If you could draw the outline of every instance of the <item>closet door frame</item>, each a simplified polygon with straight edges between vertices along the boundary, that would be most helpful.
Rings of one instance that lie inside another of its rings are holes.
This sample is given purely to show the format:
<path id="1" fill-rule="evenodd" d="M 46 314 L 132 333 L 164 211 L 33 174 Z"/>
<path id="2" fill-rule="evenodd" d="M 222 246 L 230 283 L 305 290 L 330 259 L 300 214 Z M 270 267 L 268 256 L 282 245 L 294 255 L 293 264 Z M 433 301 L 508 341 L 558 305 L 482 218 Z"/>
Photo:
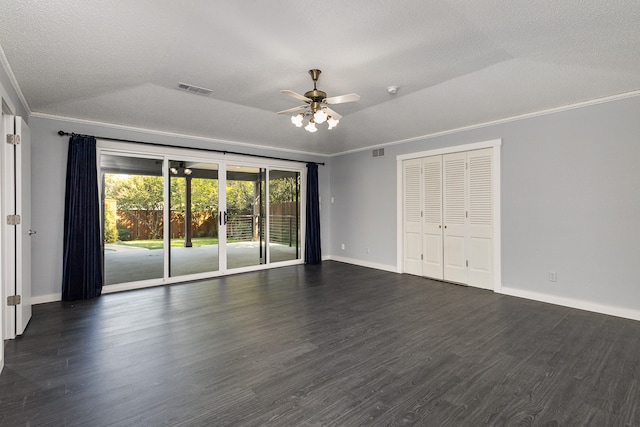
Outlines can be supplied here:
<path id="1" fill-rule="evenodd" d="M 396 157 L 397 183 L 397 258 L 396 267 L 398 273 L 404 273 L 404 241 L 403 218 L 403 161 L 425 157 L 470 151 L 488 148 L 492 148 L 493 164 L 493 170 L 492 181 L 494 201 L 493 208 L 493 217 L 494 221 L 493 228 L 493 291 L 500 293 L 502 289 L 501 268 L 501 211 L 500 180 L 501 166 L 500 148 L 502 143 L 502 139 L 496 139 L 481 142 L 436 149 L 400 155 Z"/>

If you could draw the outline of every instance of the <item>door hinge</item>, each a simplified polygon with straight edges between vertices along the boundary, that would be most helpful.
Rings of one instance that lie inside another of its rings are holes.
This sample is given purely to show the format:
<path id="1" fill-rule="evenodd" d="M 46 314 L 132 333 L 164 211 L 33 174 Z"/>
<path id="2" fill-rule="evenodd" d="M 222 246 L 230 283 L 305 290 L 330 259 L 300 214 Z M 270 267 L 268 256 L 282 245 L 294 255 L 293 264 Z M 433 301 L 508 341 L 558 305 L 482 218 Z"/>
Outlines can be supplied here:
<path id="1" fill-rule="evenodd" d="M 18 295 L 7 296 L 7 305 L 10 306 L 16 306 L 21 303 L 21 297 L 22 296 Z"/>
<path id="2" fill-rule="evenodd" d="M 7 215 L 7 224 L 10 225 L 19 225 L 21 221 L 20 215 Z"/>
<path id="3" fill-rule="evenodd" d="M 421 260 L 425 259 L 423 258 L 423 254 L 421 254 Z"/>
<path id="4" fill-rule="evenodd" d="M 469 265 L 469 263 L 467 259 L 466 261 L 466 267 L 470 266 Z"/>
<path id="5" fill-rule="evenodd" d="M 7 138 L 6 142 L 9 144 L 13 145 L 17 145 L 20 144 L 20 135 L 11 134 L 7 134 Z"/>

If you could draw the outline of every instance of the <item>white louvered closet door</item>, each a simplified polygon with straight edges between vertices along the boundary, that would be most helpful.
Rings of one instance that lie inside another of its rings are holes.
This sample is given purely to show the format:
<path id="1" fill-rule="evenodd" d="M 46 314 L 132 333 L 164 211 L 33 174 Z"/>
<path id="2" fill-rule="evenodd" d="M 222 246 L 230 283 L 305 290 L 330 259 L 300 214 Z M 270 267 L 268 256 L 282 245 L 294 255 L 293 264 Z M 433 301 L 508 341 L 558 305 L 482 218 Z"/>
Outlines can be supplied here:
<path id="1" fill-rule="evenodd" d="M 467 256 L 466 239 L 467 233 L 466 220 L 467 208 L 466 152 L 448 154 L 443 156 L 443 175 L 444 179 L 443 192 L 444 231 L 443 236 L 443 259 L 444 263 L 443 274 L 444 280 L 467 284 Z"/>
<path id="2" fill-rule="evenodd" d="M 403 216 L 404 268 L 404 272 L 422 276 L 422 197 L 421 174 L 421 158 L 403 161 Z"/>
<path id="3" fill-rule="evenodd" d="M 468 228 L 468 258 L 469 262 L 468 273 L 468 284 L 474 286 L 493 290 L 493 207 L 492 184 L 493 169 L 492 158 L 492 149 L 484 149 L 467 152 L 468 172 L 469 203 Z"/>
<path id="4" fill-rule="evenodd" d="M 423 209 L 423 256 L 422 275 L 441 280 L 443 279 L 443 244 L 442 240 L 443 236 L 442 219 L 442 156 L 431 156 L 423 159 L 422 167 L 423 173 L 424 204 Z"/>

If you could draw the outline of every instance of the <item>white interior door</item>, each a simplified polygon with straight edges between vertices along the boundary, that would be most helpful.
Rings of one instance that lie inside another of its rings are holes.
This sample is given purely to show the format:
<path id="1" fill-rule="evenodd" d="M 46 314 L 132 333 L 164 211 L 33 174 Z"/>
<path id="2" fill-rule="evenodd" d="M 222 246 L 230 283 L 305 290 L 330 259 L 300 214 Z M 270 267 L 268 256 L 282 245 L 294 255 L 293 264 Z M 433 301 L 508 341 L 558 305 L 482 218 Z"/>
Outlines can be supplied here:
<path id="1" fill-rule="evenodd" d="M 431 156 L 423 159 L 422 166 L 423 173 L 424 203 L 423 226 L 423 263 L 422 267 L 423 275 L 437 279 L 443 280 L 443 239 L 442 216 L 442 156 Z"/>
<path id="2" fill-rule="evenodd" d="M 15 116 L 15 133 L 20 136 L 20 144 L 16 146 L 16 163 L 17 167 L 16 174 L 16 208 L 21 220 L 16 231 L 16 252 L 17 268 L 16 295 L 21 295 L 21 302 L 17 305 L 16 316 L 16 335 L 22 335 L 32 315 L 31 292 L 31 256 L 32 236 L 36 232 L 32 230 L 31 217 L 31 149 L 30 130 L 22 118 Z"/>
<path id="3" fill-rule="evenodd" d="M 5 244 L 3 248 L 4 295 L 3 302 L 5 306 L 5 339 L 11 339 L 23 333 L 31 317 L 31 237 L 32 233 L 31 224 L 30 134 L 26 124 L 22 118 L 4 114 L 3 119 L 5 137 L 3 147 L 3 233 Z M 13 143 L 7 143 L 6 135 L 17 135 Z"/>
<path id="4" fill-rule="evenodd" d="M 422 265 L 422 209 L 421 164 L 421 159 L 414 159 L 403 162 L 403 238 L 404 246 L 403 250 L 404 258 L 404 265 L 403 272 L 423 276 Z"/>
<path id="5" fill-rule="evenodd" d="M 5 243 L 5 235 L 6 231 L 4 225 L 0 225 L 0 302 L 0 329 L 0 373 L 4 366 L 4 343 L 3 341 L 6 333 L 4 328 L 5 324 L 5 315 L 6 309 L 4 301 L 5 301 Z M 5 187 L 4 187 L 6 180 L 4 175 L 5 165 L 5 150 L 0 150 L 0 164 L 2 168 L 2 173 L 0 173 L 0 217 L 4 218 L 5 212 Z M 0 135 L 6 135 L 4 115 L 4 111 L 2 111 L 2 115 L 0 118 Z M 2 98 L 0 98 L 0 102 L 4 102 Z M 0 105 L 0 107 L 4 107 L 4 105 Z M 5 224 L 3 220 L 1 224 Z"/>
<path id="6" fill-rule="evenodd" d="M 466 152 L 443 155 L 443 173 L 444 177 L 443 196 L 444 235 L 443 242 L 443 257 L 444 265 L 443 272 L 444 280 L 465 284 L 467 283 L 467 271 L 466 222 L 467 211 L 466 207 L 467 195 L 466 170 Z"/>
<path id="7" fill-rule="evenodd" d="M 493 174 L 492 149 L 468 151 L 467 155 L 469 183 L 468 254 L 469 265 L 468 270 L 468 284 L 474 286 L 493 290 L 493 209 L 492 178 Z"/>

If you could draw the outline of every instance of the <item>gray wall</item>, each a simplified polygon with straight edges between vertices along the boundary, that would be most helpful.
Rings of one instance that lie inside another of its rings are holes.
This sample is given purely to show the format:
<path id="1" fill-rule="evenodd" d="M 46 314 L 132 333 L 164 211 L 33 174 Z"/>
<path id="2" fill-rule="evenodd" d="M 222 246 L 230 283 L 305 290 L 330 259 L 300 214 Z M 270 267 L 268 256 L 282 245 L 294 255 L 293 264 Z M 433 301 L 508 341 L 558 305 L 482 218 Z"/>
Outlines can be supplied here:
<path id="1" fill-rule="evenodd" d="M 148 133 L 82 123 L 74 123 L 46 118 L 32 117 L 29 123 L 32 134 L 32 226 L 38 233 L 34 236 L 32 258 L 33 271 L 32 278 L 32 296 L 37 297 L 48 297 L 61 294 L 62 262 L 62 246 L 64 215 L 65 181 L 68 141 L 68 137 L 61 137 L 56 134 L 60 130 L 106 137 L 160 143 L 184 147 L 194 147 L 220 149 L 246 153 L 258 154 L 302 160 L 324 162 L 328 164 L 319 168 L 320 193 L 322 200 L 321 228 L 322 232 L 323 252 L 330 242 L 330 212 L 327 205 L 329 190 L 330 165 L 327 158 L 265 150 L 260 150 L 248 147 L 225 145 L 206 141 L 163 135 L 152 135 Z"/>
<path id="2" fill-rule="evenodd" d="M 502 285 L 506 287 L 526 292 L 614 307 L 640 312 L 640 215 L 640 96 L 624 99 L 412 142 L 385 147 L 385 158 L 373 158 L 370 150 L 332 158 L 331 193 L 335 201 L 331 206 L 331 254 L 364 263 L 372 263 L 396 268 L 396 155 L 502 138 L 501 198 L 502 206 Z M 548 271 L 557 271 L 558 282 L 548 281 Z"/>

